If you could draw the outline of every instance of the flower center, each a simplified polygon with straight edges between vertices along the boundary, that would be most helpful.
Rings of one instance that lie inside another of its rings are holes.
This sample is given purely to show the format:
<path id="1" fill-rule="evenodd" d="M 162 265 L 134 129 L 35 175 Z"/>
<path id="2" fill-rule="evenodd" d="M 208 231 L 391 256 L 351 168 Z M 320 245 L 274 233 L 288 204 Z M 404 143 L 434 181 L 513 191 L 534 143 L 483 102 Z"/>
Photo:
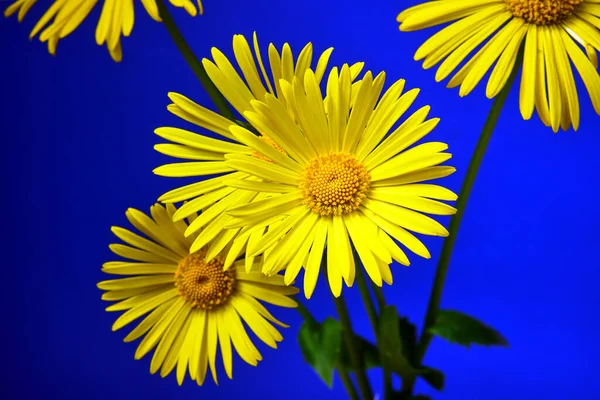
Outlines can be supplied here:
<path id="1" fill-rule="evenodd" d="M 219 256 L 208 262 L 205 261 L 206 251 L 200 251 L 189 255 L 181 260 L 175 274 L 175 285 L 178 289 L 179 295 L 183 297 L 192 307 L 205 309 L 209 310 L 227 302 L 235 290 L 236 282 L 236 277 L 235 268 L 231 268 L 223 272 L 223 261 Z"/>
<path id="2" fill-rule="evenodd" d="M 305 168 L 299 186 L 306 205 L 314 212 L 322 216 L 339 215 L 351 213 L 359 207 L 368 190 L 370 182 L 370 176 L 363 164 L 350 154 L 338 153 L 318 157 L 310 162 Z"/>
<path id="3" fill-rule="evenodd" d="M 552 25 L 561 23 L 574 13 L 575 9 L 583 0 L 506 0 L 509 9 L 512 13 L 514 17 L 522 18 L 529 23 L 537 25 Z"/>
<path id="4" fill-rule="evenodd" d="M 287 156 L 287 152 L 274 141 L 270 138 L 266 136 L 260 136 L 259 139 L 263 141 L 268 144 L 269 144 L 281 153 Z M 272 160 L 260 153 L 256 151 L 252 152 L 253 157 L 272 163 Z"/>

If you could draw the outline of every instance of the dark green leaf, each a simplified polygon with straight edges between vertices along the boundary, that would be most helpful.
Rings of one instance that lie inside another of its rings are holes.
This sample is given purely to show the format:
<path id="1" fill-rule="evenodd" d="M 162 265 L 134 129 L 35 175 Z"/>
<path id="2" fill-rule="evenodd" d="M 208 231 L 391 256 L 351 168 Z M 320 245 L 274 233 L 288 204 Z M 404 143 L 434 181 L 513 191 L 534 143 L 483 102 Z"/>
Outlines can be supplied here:
<path id="1" fill-rule="evenodd" d="M 416 326 L 409 321 L 406 317 L 401 317 L 398 321 L 400 335 L 402 342 L 403 353 L 406 357 L 413 365 L 417 364 L 416 356 L 417 336 L 417 331 Z"/>
<path id="2" fill-rule="evenodd" d="M 416 327 L 405 318 L 399 318 L 399 328 L 403 349 L 409 352 L 406 357 L 412 360 L 416 347 Z M 377 346 L 365 339 L 355 334 L 355 341 L 358 341 L 360 350 L 363 357 L 364 367 L 368 369 L 376 367 L 381 367 L 381 363 Z M 340 360 L 347 370 L 352 371 L 353 369 L 349 358 L 348 351 L 344 350 L 341 353 Z M 342 343 L 342 350 L 345 346 L 345 343 Z"/>
<path id="3" fill-rule="evenodd" d="M 330 388 L 332 384 L 334 368 L 337 362 L 341 348 L 341 326 L 339 322 L 331 318 L 327 318 L 321 325 L 314 325 L 305 323 L 301 326 L 298 338 L 302 353 L 305 359 Z"/>
<path id="4" fill-rule="evenodd" d="M 436 369 L 428 367 L 421 367 L 419 371 L 419 375 L 429 384 L 434 388 L 440 391 L 443 390 L 445 379 L 444 374 L 440 371 Z"/>
<path id="5" fill-rule="evenodd" d="M 380 358 L 384 366 L 395 372 L 404 379 L 409 379 L 418 374 L 418 371 L 413 367 L 405 353 L 405 347 L 401 336 L 399 319 L 395 307 L 391 306 L 386 306 L 381 313 L 378 327 L 380 348 L 379 346 Z"/>
<path id="6" fill-rule="evenodd" d="M 468 347 L 472 344 L 489 346 L 493 345 L 500 346 L 508 346 L 507 340 L 497 331 L 474 318 L 465 314 L 456 311 L 448 310 L 439 310 L 435 325 L 429 329 L 430 333 L 440 337 L 452 343 L 456 343 Z"/>
<path id="7" fill-rule="evenodd" d="M 381 366 L 377 347 L 373 344 L 365 339 L 359 336 L 355 335 L 355 343 L 358 342 L 359 346 L 359 351 L 362 356 L 363 368 L 368 369 Z M 354 368 L 349 357 L 349 351 L 345 348 L 346 346 L 344 342 L 342 342 L 342 351 L 340 354 L 340 361 L 345 368 L 349 371 L 353 371 Z"/>

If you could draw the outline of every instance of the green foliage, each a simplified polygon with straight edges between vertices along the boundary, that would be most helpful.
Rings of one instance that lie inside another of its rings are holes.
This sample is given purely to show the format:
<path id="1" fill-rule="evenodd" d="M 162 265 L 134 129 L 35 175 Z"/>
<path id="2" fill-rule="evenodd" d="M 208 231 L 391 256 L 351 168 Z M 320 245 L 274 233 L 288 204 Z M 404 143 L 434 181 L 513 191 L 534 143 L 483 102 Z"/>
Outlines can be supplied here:
<path id="1" fill-rule="evenodd" d="M 339 357 L 341 346 L 341 326 L 339 322 L 331 318 L 327 318 L 322 324 L 310 324 L 305 322 L 301 327 L 298 337 L 299 342 L 304 359 L 308 362 L 328 386 L 332 387 L 334 369 Z"/>
<path id="2" fill-rule="evenodd" d="M 439 391 L 443 390 L 445 381 L 445 377 L 443 373 L 436 369 L 429 367 L 422 367 L 419 371 L 420 376 L 430 385 L 434 388 Z"/>
<path id="3" fill-rule="evenodd" d="M 428 330 L 432 334 L 438 336 L 452 343 L 456 343 L 468 347 L 473 344 L 488 346 L 508 346 L 508 342 L 499 332 L 476 319 L 460 312 L 449 310 L 439 310 L 435 325 Z"/>
<path id="4" fill-rule="evenodd" d="M 432 387 L 439 391 L 443 390 L 445 382 L 444 374 L 439 370 L 431 367 L 418 365 L 417 354 L 417 329 L 406 317 L 399 317 L 394 306 L 385 306 L 378 320 L 379 347 L 356 334 L 353 343 L 358 345 L 363 369 L 385 366 L 404 380 L 411 380 L 419 376 Z M 300 330 L 298 338 L 304 358 L 308 362 L 327 385 L 331 388 L 335 367 L 339 366 L 350 372 L 356 370 L 349 359 L 349 352 L 342 338 L 342 325 L 332 318 L 328 318 L 321 324 L 313 319 L 305 321 Z M 500 334 L 471 317 L 452 311 L 440 311 L 437 324 L 431 332 L 450 341 L 466 345 L 473 344 L 505 344 L 506 340 Z M 429 399 L 425 396 L 415 396 L 410 398 L 416 400 Z"/>
<path id="5" fill-rule="evenodd" d="M 403 351 L 408 360 L 414 365 L 418 363 L 416 359 L 416 351 L 418 339 L 417 336 L 417 330 L 416 326 L 409 321 L 407 317 L 399 317 L 398 320 L 399 329 L 401 341 L 402 341 Z"/>
<path id="6" fill-rule="evenodd" d="M 362 357 L 363 368 L 368 369 L 381 366 L 377 346 L 362 337 L 355 335 L 355 343 L 358 343 L 359 351 Z M 342 342 L 342 350 L 340 354 L 340 363 L 344 366 L 346 370 L 351 371 L 355 369 L 350 360 L 348 351 L 344 342 Z"/>
<path id="7" fill-rule="evenodd" d="M 404 341 L 401 336 L 401 324 L 405 331 L 408 331 L 406 322 L 400 322 L 395 306 L 385 306 L 382 311 L 379 320 L 378 328 L 379 332 L 379 352 L 381 360 L 383 366 L 398 374 L 404 379 L 409 379 L 418 374 L 418 370 L 413 367 L 409 358 L 414 349 L 412 344 L 405 337 Z"/>
<path id="8" fill-rule="evenodd" d="M 444 374 L 440 371 L 433 368 L 422 366 L 418 366 L 416 358 L 417 337 L 415 325 L 409 322 L 407 318 L 398 316 L 396 309 L 392 306 L 386 306 L 382 312 L 379 321 L 380 347 L 380 355 L 386 366 L 404 380 L 411 380 L 416 376 L 420 376 L 433 387 L 438 390 L 442 390 L 444 386 Z"/>

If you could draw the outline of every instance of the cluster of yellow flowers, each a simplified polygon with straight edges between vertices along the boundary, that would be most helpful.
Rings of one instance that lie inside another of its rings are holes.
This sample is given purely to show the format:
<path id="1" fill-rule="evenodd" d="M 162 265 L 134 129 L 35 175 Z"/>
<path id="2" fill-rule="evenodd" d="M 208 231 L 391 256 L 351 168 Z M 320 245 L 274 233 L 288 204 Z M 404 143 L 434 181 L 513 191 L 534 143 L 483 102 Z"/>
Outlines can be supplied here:
<path id="1" fill-rule="evenodd" d="M 55 0 L 34 27 L 30 34 L 30 39 L 34 38 L 39 32 L 40 41 L 47 42 L 48 50 L 52 55 L 56 55 L 56 50 L 59 40 L 64 38 L 73 32 L 88 16 L 98 3 L 98 0 Z M 96 29 L 95 38 L 98 45 L 105 44 L 112 58 L 119 63 L 122 59 L 121 35 L 127 37 L 132 33 L 135 19 L 134 6 L 134 0 L 104 0 L 101 13 Z M 21 22 L 37 0 L 17 0 L 5 10 L 4 15 L 8 17 L 16 13 L 19 21 Z M 198 0 L 197 9 L 192 0 L 168 0 L 172 5 L 183 8 L 192 16 L 203 13 L 202 2 Z M 156 21 L 161 22 L 158 3 L 164 0 L 140 0 L 149 16 Z"/>
<path id="2" fill-rule="evenodd" d="M 175 370 L 180 385 L 187 374 L 201 385 L 209 368 L 217 383 L 216 355 L 218 346 L 227 376 L 232 377 L 232 347 L 250 365 L 257 365 L 262 356 L 247 334 L 246 325 L 262 341 L 273 348 L 283 338 L 274 325 L 284 326 L 259 301 L 282 307 L 295 307 L 293 285 L 302 269 L 305 298 L 310 298 L 322 271 L 334 296 L 340 296 L 344 285 L 352 287 L 359 261 L 375 284 L 392 283 L 391 262 L 410 265 L 406 250 L 429 259 L 429 252 L 415 234 L 447 237 L 448 231 L 429 215 L 453 215 L 457 210 L 446 203 L 458 199 L 452 191 L 428 182 L 451 175 L 456 169 L 442 164 L 452 158 L 445 143 L 431 142 L 416 144 L 440 122 L 430 117 L 428 105 L 403 118 L 418 96 L 419 89 L 405 90 L 405 80 L 395 81 L 384 91 L 386 73 L 363 72 L 364 63 L 329 68 L 330 47 L 315 58 L 309 42 L 295 60 L 289 44 L 279 50 L 269 44 L 266 64 L 255 34 L 251 46 L 243 35 L 233 37 L 233 52 L 237 67 L 217 48 L 201 63 L 220 92 L 246 122 L 233 122 L 178 93 L 170 93 L 168 111 L 204 130 L 193 132 L 175 127 L 160 127 L 154 132 L 169 143 L 157 144 L 154 149 L 179 161 L 156 168 L 155 174 L 166 177 L 199 177 L 197 182 L 166 192 L 150 210 L 150 216 L 131 208 L 125 213 L 130 223 L 146 237 L 115 226 L 112 232 L 126 244 L 111 244 L 111 251 L 127 260 L 104 263 L 103 272 L 127 277 L 99 282 L 103 300 L 116 301 L 108 311 L 125 311 L 113 324 L 115 330 L 145 316 L 124 340 L 142 339 L 135 354 L 137 360 L 155 348 L 149 369 L 164 376 Z M 456 20 L 425 42 L 414 55 L 428 68 L 441 62 L 435 79 L 443 80 L 477 49 L 450 81 L 449 87 L 460 86 L 461 96 L 470 93 L 497 60 L 487 85 L 487 97 L 495 97 L 505 85 L 524 41 L 520 104 L 523 117 L 528 120 L 536 109 L 542 121 L 556 131 L 579 125 L 579 106 L 571 62 L 582 77 L 595 109 L 600 113 L 600 84 L 594 48 L 600 50 L 600 0 L 436 0 L 404 10 L 398 17 L 401 30 L 416 30 Z M 32 31 L 54 51 L 58 40 L 73 32 L 98 2 L 87 0 L 56 0 Z M 128 36 L 133 26 L 133 0 L 105 0 L 95 36 L 99 45 L 105 43 L 114 59 L 121 59 L 120 36 Z M 4 14 L 16 13 L 21 20 L 36 0 L 17 0 Z M 156 0 L 141 0 L 149 15 L 159 21 Z M 194 15 L 198 12 L 190 0 L 169 0 Z"/>
<path id="3" fill-rule="evenodd" d="M 379 286 L 392 283 L 391 260 L 409 266 L 409 259 L 399 244 L 427 259 L 430 252 L 412 232 L 440 236 L 448 235 L 445 227 L 424 214 L 451 215 L 456 209 L 438 200 L 455 200 L 457 195 L 442 187 L 424 182 L 450 175 L 455 168 L 438 165 L 451 158 L 444 143 L 425 143 L 409 148 L 437 126 L 438 118 L 427 119 L 430 107 L 424 106 L 400 124 L 396 123 L 417 98 L 418 89 L 403 92 L 405 80 L 398 80 L 384 92 L 385 72 L 374 77 L 370 70 L 361 75 L 363 63 L 327 68 L 332 49 L 322 52 L 313 68 L 313 48 L 309 42 L 295 61 L 287 43 L 280 51 L 270 44 L 267 69 L 255 34 L 253 39 L 254 55 L 245 36 L 235 35 L 232 48 L 242 76 L 222 52 L 213 48 L 211 60 L 202 60 L 209 77 L 232 106 L 248 121 L 244 128 L 176 93 L 170 93 L 169 112 L 206 130 L 204 134 L 173 127 L 160 127 L 154 132 L 169 143 L 157 144 L 154 149 L 179 161 L 156 168 L 155 174 L 167 177 L 199 177 L 199 181 L 165 193 L 151 210 L 152 219 L 137 210 L 127 211 L 128 220 L 149 239 L 117 227 L 112 231 L 130 246 L 112 245 L 113 252 L 132 261 L 105 263 L 104 272 L 135 276 L 101 282 L 107 300 L 124 300 L 108 308 L 128 311 L 115 322 L 115 330 L 150 312 L 126 340 L 134 340 L 149 331 L 135 354 L 140 358 L 158 344 L 150 369 L 166 375 L 177 366 L 177 378 L 181 384 L 188 366 L 191 378 L 202 384 L 209 364 L 216 382 L 215 352 L 219 342 L 226 372 L 231 378 L 231 342 L 244 360 L 253 366 L 262 358 L 249 339 L 241 320 L 263 341 L 274 348 L 281 336 L 271 323 L 278 323 L 256 299 L 282 307 L 294 307 L 296 302 L 288 297 L 298 291 L 291 286 L 304 268 L 304 294 L 310 299 L 323 264 L 333 295 L 340 296 L 343 283 L 352 286 L 356 272 L 352 246 L 370 277 Z M 321 92 L 320 81 L 326 81 L 326 92 Z"/>

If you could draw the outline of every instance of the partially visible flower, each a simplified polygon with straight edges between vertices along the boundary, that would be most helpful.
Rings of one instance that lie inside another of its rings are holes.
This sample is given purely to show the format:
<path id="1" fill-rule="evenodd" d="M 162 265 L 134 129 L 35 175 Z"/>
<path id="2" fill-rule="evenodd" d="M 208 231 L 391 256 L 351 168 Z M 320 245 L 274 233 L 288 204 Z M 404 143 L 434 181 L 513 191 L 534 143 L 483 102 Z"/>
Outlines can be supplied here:
<path id="1" fill-rule="evenodd" d="M 424 59 L 423 68 L 429 68 L 441 62 L 435 76 L 436 81 L 443 80 L 459 67 L 464 60 L 469 59 L 448 82 L 448 88 L 460 86 L 459 96 L 465 96 L 471 92 L 496 62 L 487 83 L 486 94 L 489 99 L 495 97 L 505 85 L 514 66 L 521 44 L 525 41 L 520 94 L 520 110 L 524 119 L 530 119 L 535 109 L 543 123 L 557 132 L 560 126 L 565 131 L 571 126 L 577 131 L 580 120 L 579 101 L 572 66 L 578 71 L 589 93 L 594 109 L 600 115 L 600 77 L 596 70 L 598 65 L 595 50 L 600 50 L 600 0 L 435 0 L 411 7 L 399 14 L 397 18 L 401 31 L 413 31 L 455 21 L 428 39 L 415 53 L 415 60 Z M 587 50 L 587 58 L 582 49 Z"/>
<path id="2" fill-rule="evenodd" d="M 369 70 L 353 87 L 348 66 L 332 69 L 327 80 L 326 97 L 322 94 L 316 73 L 311 70 L 306 71 L 303 78 L 281 83 L 283 100 L 267 95 L 264 101 L 253 101 L 253 110 L 244 114 L 249 121 L 286 152 L 285 156 L 241 126 L 231 126 L 230 131 L 237 140 L 269 158 L 271 162 L 241 154 L 227 154 L 226 166 L 265 181 L 255 187 L 233 179 L 224 182 L 230 187 L 264 191 L 275 190 L 284 194 L 232 208 L 227 213 L 234 218 L 226 224 L 226 228 L 260 229 L 267 227 L 266 233 L 255 242 L 248 244 L 246 251 L 251 255 L 266 254 L 262 270 L 266 274 L 275 274 L 285 268 L 285 283 L 291 284 L 304 266 L 304 294 L 310 299 L 317 282 L 321 265 L 325 265 L 331 291 L 336 296 L 341 295 L 342 281 L 351 287 L 355 274 L 354 249 L 374 284 L 392 283 L 391 262 L 395 260 L 409 266 L 409 260 L 396 241 L 422 257 L 430 258 L 428 250 L 410 231 L 432 236 L 447 236 L 448 232 L 442 225 L 424 214 L 453 215 L 456 209 L 438 200 L 453 201 L 457 196 L 448 189 L 423 182 L 452 174 L 455 168 L 438 165 L 451 158 L 445 143 L 433 142 L 412 146 L 431 131 L 440 120 L 436 118 L 426 120 L 429 110 L 427 106 L 418 110 L 397 127 L 399 119 L 415 100 L 419 91 L 415 88 L 403 94 L 404 80 L 397 81 L 381 96 L 385 78 L 384 72 L 374 77 Z M 284 100 L 292 110 L 291 115 L 284 106 Z"/>
<path id="3" fill-rule="evenodd" d="M 98 4 L 98 0 L 55 0 L 35 26 L 30 34 L 30 40 L 40 32 L 39 40 L 47 43 L 49 52 L 55 56 L 58 42 L 73 32 L 85 19 L 94 7 Z M 101 14 L 96 31 L 96 41 L 99 46 L 105 44 L 112 58 L 118 62 L 122 60 L 121 35 L 127 37 L 132 31 L 134 24 L 134 0 L 104 0 Z M 36 0 L 17 0 L 5 10 L 4 15 L 8 17 L 18 12 L 18 19 L 20 23 L 30 9 L 36 2 Z M 196 16 L 199 10 L 201 15 L 203 11 L 201 1 L 198 0 L 198 10 L 191 0 L 169 0 L 172 5 L 183 8 L 192 16 Z M 161 21 L 156 0 L 140 0 L 149 15 L 156 21 Z"/>
<path id="4" fill-rule="evenodd" d="M 113 330 L 118 330 L 142 317 L 138 324 L 124 339 L 126 343 L 143 337 L 135 353 L 135 359 L 140 359 L 155 348 L 149 368 L 154 375 L 158 370 L 163 378 L 176 369 L 177 380 L 181 385 L 187 373 L 201 386 L 209 368 L 217 384 L 217 347 L 219 347 L 227 377 L 232 378 L 232 346 L 242 359 L 255 367 L 262 357 L 247 333 L 244 323 L 262 342 L 275 349 L 282 336 L 272 324 L 287 327 L 272 316 L 258 300 L 282 307 L 296 307 L 295 301 L 289 297 L 298 291 L 285 285 L 282 276 L 267 277 L 260 273 L 260 260 L 246 273 L 242 260 L 226 271 L 223 270 L 223 258 L 218 256 L 208 263 L 205 259 L 205 251 L 210 251 L 211 245 L 190 254 L 189 249 L 194 236 L 186 238 L 183 233 L 188 225 L 183 221 L 173 222 L 172 217 L 176 210 L 173 205 L 164 206 L 157 204 L 151 207 L 151 217 L 135 209 L 130 209 L 125 213 L 128 219 L 145 237 L 119 227 L 113 227 L 112 232 L 127 244 L 112 244 L 109 249 L 127 260 L 104 263 L 102 272 L 122 277 L 97 283 L 104 292 L 102 300 L 118 302 L 108 307 L 106 311 L 126 311 L 113 323 Z M 198 215 L 190 215 L 189 222 L 193 221 Z"/>
<path id="5" fill-rule="evenodd" d="M 154 170 L 155 174 L 167 177 L 200 177 L 199 181 L 170 191 L 159 198 L 162 203 L 173 203 L 186 201 L 174 215 L 175 222 L 201 210 L 201 215 L 186 230 L 185 235 L 191 235 L 203 228 L 203 232 L 196 236 L 191 251 L 199 249 L 221 232 L 231 239 L 236 239 L 226 258 L 225 267 L 229 266 L 242 251 L 248 240 L 251 244 L 263 237 L 264 229 L 247 230 L 237 229 L 225 230 L 225 226 L 231 218 L 225 211 L 229 208 L 280 194 L 286 187 L 279 189 L 273 185 L 267 185 L 267 191 L 256 193 L 263 185 L 262 179 L 254 178 L 227 165 L 225 161 L 225 154 L 244 155 L 264 160 L 262 153 L 239 142 L 229 130 L 232 122 L 177 93 L 169 93 L 169 97 L 173 102 L 167 109 L 184 120 L 206 129 L 224 140 L 215 139 L 205 135 L 174 127 L 163 127 L 156 129 L 155 133 L 172 143 L 156 144 L 155 149 L 164 154 L 184 161 L 160 166 Z M 242 115 L 253 109 L 253 102 L 268 101 L 282 96 L 281 82 L 292 82 L 293 78 L 302 79 L 312 64 L 313 49 L 311 42 L 304 47 L 295 63 L 290 46 L 285 44 L 280 53 L 272 43 L 268 49 L 271 79 L 263 62 L 255 33 L 253 37 L 254 56 L 245 37 L 239 34 L 233 37 L 234 54 L 246 83 L 224 54 L 215 48 L 211 49 L 214 61 L 202 60 L 209 76 L 231 104 Z M 320 55 L 316 64 L 316 79 L 320 82 L 333 49 L 329 48 Z M 363 62 L 348 68 L 348 79 L 353 80 L 362 69 Z M 286 153 L 264 134 L 260 139 L 265 145 L 272 146 L 282 155 Z M 253 189 L 226 187 L 225 180 L 236 180 Z M 260 132 L 262 125 L 261 120 L 253 120 L 254 127 Z M 253 265 L 254 256 L 246 256 L 247 266 Z M 208 260 L 215 253 L 208 253 Z"/>

